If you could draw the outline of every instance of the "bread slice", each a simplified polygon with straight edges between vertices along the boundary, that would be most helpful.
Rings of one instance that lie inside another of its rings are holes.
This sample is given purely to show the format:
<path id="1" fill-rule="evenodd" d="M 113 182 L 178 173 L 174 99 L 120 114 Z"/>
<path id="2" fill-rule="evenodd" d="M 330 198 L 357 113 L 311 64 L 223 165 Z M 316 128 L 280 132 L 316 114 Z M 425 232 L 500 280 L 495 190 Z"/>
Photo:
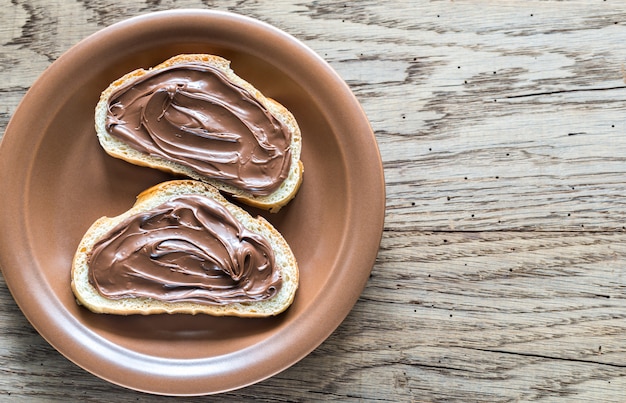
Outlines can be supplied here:
<path id="1" fill-rule="evenodd" d="M 165 313 L 206 314 L 217 316 L 263 317 L 276 315 L 287 309 L 294 299 L 299 280 L 298 266 L 294 255 L 284 238 L 271 224 L 261 217 L 254 218 L 241 208 L 229 202 L 213 187 L 200 181 L 190 180 L 176 180 L 162 183 L 142 192 L 131 209 L 116 217 L 103 217 L 94 222 L 82 239 L 74 256 L 71 273 L 71 286 L 78 303 L 97 313 L 117 314 L 121 315 L 140 314 L 144 315 Z M 282 280 L 282 285 L 273 297 L 259 301 L 231 302 L 225 305 L 216 305 L 194 302 L 169 302 L 146 297 L 130 297 L 119 299 L 105 298 L 89 281 L 89 258 L 94 245 L 111 230 L 128 217 L 151 210 L 181 195 L 203 195 L 211 198 L 223 206 L 248 230 L 263 237 L 269 242 L 274 254 L 276 267 Z"/>
<path id="2" fill-rule="evenodd" d="M 220 190 L 231 195 L 245 204 L 276 212 L 296 195 L 303 178 L 303 165 L 300 160 L 301 148 L 301 133 L 298 125 L 292 113 L 279 103 L 272 99 L 266 97 L 257 89 L 234 73 L 230 66 L 230 61 L 217 56 L 202 54 L 185 54 L 173 57 L 148 70 L 140 69 L 130 72 L 112 83 L 102 94 L 95 111 L 95 127 L 101 145 L 108 154 L 137 165 L 145 166 L 203 181 L 216 187 Z M 200 64 L 212 67 L 222 72 L 230 82 L 246 90 L 277 119 L 287 126 L 291 134 L 291 143 L 290 148 L 291 156 L 290 167 L 288 175 L 278 189 L 267 195 L 255 195 L 248 191 L 243 190 L 221 180 L 205 176 L 182 164 L 161 157 L 149 155 L 136 150 L 119 139 L 110 135 L 106 128 L 109 101 L 112 94 L 120 87 L 136 81 L 148 73 L 164 69 L 176 65 L 189 63 Z"/>

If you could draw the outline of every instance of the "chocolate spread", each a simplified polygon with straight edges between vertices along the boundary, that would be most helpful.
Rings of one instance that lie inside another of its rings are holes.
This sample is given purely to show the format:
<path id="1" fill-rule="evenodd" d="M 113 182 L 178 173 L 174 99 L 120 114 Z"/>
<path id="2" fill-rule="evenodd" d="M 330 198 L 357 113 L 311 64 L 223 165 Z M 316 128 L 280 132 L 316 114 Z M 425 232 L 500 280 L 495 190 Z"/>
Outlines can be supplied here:
<path id="1" fill-rule="evenodd" d="M 210 66 L 190 62 L 152 71 L 137 79 L 116 89 L 110 97 L 106 127 L 108 132 L 140 152 L 182 164 L 205 176 L 222 181 L 257 196 L 272 194 L 288 176 L 291 160 L 290 144 L 291 134 L 287 126 L 275 117 L 245 89 L 233 83 L 220 71 Z"/>
<path id="2" fill-rule="evenodd" d="M 273 251 L 265 238 L 248 230 L 224 207 L 209 197 L 197 195 L 188 195 L 175 198 L 151 210 L 133 215 L 120 223 L 95 244 L 89 257 L 89 281 L 105 298 L 148 297 L 169 302 L 186 301 L 217 305 L 239 302 L 259 301 L 270 298 L 276 294 L 282 285 L 282 280 L 276 268 Z"/>

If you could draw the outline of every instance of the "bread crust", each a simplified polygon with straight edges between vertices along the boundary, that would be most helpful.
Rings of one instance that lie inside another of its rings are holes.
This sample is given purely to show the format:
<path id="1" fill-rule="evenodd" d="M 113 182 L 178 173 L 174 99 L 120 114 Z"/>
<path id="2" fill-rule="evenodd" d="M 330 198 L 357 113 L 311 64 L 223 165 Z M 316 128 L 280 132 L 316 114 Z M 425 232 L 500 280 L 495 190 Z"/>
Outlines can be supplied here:
<path id="1" fill-rule="evenodd" d="M 218 56 L 205 54 L 184 54 L 175 56 L 150 69 L 137 69 L 112 82 L 102 93 L 95 110 L 95 129 L 101 145 L 106 152 L 110 155 L 136 165 L 144 166 L 206 182 L 246 204 L 273 212 L 277 212 L 295 196 L 302 182 L 304 170 L 303 164 L 300 158 L 302 142 L 300 129 L 292 113 L 282 105 L 273 99 L 266 97 L 252 85 L 234 73 L 230 66 L 230 61 Z M 290 146 L 291 156 L 290 170 L 287 177 L 277 190 L 271 194 L 264 196 L 257 196 L 218 180 L 206 177 L 183 165 L 159 157 L 147 155 L 132 148 L 122 141 L 110 135 L 106 129 L 106 122 L 109 100 L 114 91 L 121 86 L 138 79 L 150 72 L 183 63 L 201 63 L 219 69 L 233 83 L 245 89 L 251 94 L 278 119 L 290 129 L 292 141 Z"/>
<path id="2" fill-rule="evenodd" d="M 145 315 L 166 313 L 171 314 L 207 314 L 216 316 L 263 317 L 276 315 L 287 309 L 294 299 L 299 282 L 298 266 L 294 255 L 284 238 L 268 221 L 261 217 L 254 218 L 243 209 L 227 201 L 216 188 L 202 182 L 193 180 L 176 180 L 162 183 L 150 188 L 139 194 L 133 207 L 116 217 L 102 217 L 94 222 L 84 235 L 73 258 L 71 274 L 71 288 L 79 304 L 84 306 L 93 312 L 123 315 L 140 314 Z M 95 243 L 111 229 L 129 216 L 151 209 L 175 197 L 190 194 L 198 194 L 210 197 L 225 207 L 249 230 L 265 237 L 271 245 L 275 255 L 276 266 L 282 276 L 282 286 L 276 295 L 267 300 L 223 305 L 211 305 L 188 302 L 168 302 L 147 298 L 127 298 L 116 300 L 103 297 L 88 281 L 88 257 Z"/>

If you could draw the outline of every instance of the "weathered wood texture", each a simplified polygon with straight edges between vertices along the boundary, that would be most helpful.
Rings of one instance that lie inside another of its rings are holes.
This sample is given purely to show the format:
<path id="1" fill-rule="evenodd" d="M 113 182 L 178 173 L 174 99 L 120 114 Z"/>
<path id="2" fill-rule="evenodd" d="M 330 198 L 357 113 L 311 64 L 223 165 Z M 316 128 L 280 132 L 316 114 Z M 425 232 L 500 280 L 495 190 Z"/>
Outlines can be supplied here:
<path id="1" fill-rule="evenodd" d="M 257 385 L 206 400 L 317 401 L 626 401 L 626 109 L 626 6 L 616 1 L 526 2 L 481 1 L 317 2 L 149 1 L 145 2 L 2 0 L 0 4 L 0 129 L 2 133 L 20 98 L 43 70 L 73 44 L 102 27 L 134 15 L 160 9 L 194 7 L 234 11 L 264 20 L 294 35 L 324 57 L 350 85 L 372 122 L 384 163 L 388 195 L 385 231 L 376 265 L 365 292 L 344 323 L 321 347 L 290 369 Z M 108 384 L 73 365 L 48 346 L 20 313 L 4 283 L 0 283 L 0 400 L 12 398 L 71 401 L 166 401 Z"/>

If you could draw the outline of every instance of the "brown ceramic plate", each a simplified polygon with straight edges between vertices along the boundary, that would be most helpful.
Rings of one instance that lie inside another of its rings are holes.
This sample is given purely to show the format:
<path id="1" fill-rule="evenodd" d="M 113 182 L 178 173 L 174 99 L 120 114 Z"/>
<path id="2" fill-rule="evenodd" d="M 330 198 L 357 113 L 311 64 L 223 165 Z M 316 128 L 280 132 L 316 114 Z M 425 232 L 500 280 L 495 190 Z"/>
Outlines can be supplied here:
<path id="1" fill-rule="evenodd" d="M 88 371 L 115 384 L 152 393 L 172 395 L 194 395 L 216 393 L 246 386 L 278 373 L 304 357 L 326 339 L 344 319 L 363 290 L 376 257 L 383 228 L 385 201 L 383 170 L 375 138 L 364 113 L 348 87 L 326 63 L 296 39 L 259 21 L 233 14 L 195 10 L 180 10 L 150 14 L 113 25 L 83 40 L 54 62 L 30 89 L 11 120 L 0 146 L 0 222 L 4 224 L 0 237 L 0 263 L 6 281 L 21 310 L 43 337 L 63 355 Z M 296 198 L 277 214 L 262 213 L 284 234 L 299 261 L 301 284 L 292 307 L 278 317 L 267 319 L 219 318 L 207 316 L 167 315 L 125 317 L 94 314 L 76 304 L 70 288 L 70 267 L 73 253 L 84 232 L 97 217 L 117 215 L 130 207 L 139 192 L 170 177 L 111 158 L 100 149 L 94 130 L 93 111 L 101 92 L 111 81 L 136 68 L 153 66 L 175 54 L 192 52 L 217 54 L 231 60 L 234 71 L 289 108 L 299 121 L 303 135 L 304 182 Z"/>

